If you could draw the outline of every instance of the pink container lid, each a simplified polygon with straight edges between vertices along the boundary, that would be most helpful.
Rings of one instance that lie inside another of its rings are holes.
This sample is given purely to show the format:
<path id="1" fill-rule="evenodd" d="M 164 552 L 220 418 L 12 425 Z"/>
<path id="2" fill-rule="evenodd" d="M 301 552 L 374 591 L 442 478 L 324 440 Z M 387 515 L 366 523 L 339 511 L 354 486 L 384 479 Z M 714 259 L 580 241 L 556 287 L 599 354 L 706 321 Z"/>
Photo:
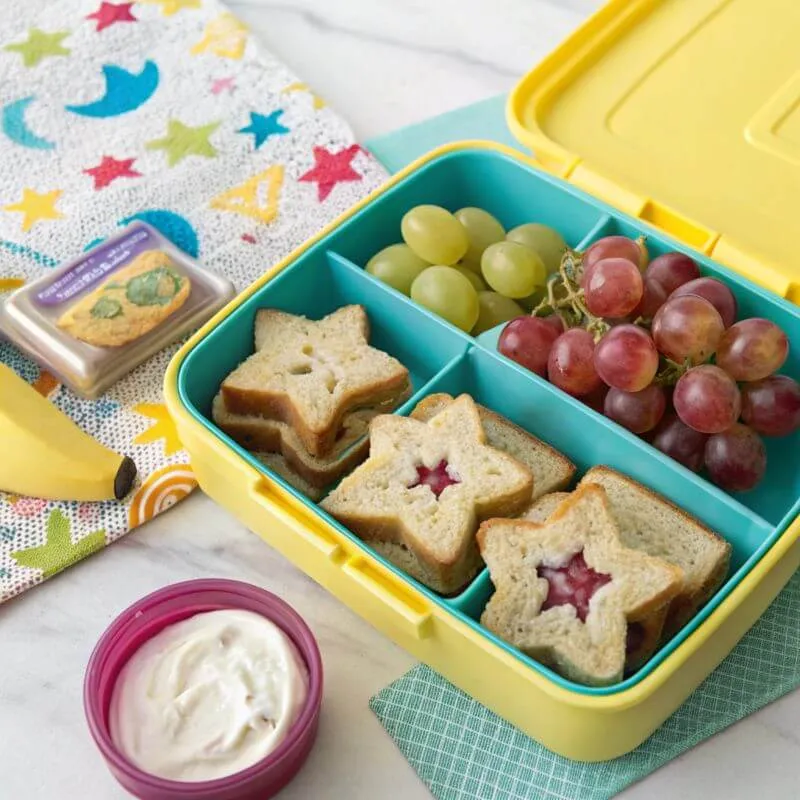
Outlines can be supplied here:
<path id="1" fill-rule="evenodd" d="M 322 697 L 323 671 L 319 649 L 312 633 L 300 616 L 286 603 L 271 593 L 246 583 L 219 579 L 202 579 L 173 584 L 144 597 L 121 614 L 108 628 L 97 643 L 87 666 L 84 681 L 84 708 L 90 731 L 112 774 L 127 791 L 142 800 L 267 800 L 288 784 L 303 765 L 316 739 Z M 109 729 L 109 708 L 114 685 L 123 666 L 144 643 L 168 626 L 199 613 L 223 609 L 242 609 L 260 614 L 281 628 L 294 644 L 307 667 L 309 679 L 308 693 L 304 707 L 286 738 L 272 753 L 245 770 L 216 780 L 199 782 L 183 782 L 165 779 L 146 773 L 127 759 L 113 743 Z"/>

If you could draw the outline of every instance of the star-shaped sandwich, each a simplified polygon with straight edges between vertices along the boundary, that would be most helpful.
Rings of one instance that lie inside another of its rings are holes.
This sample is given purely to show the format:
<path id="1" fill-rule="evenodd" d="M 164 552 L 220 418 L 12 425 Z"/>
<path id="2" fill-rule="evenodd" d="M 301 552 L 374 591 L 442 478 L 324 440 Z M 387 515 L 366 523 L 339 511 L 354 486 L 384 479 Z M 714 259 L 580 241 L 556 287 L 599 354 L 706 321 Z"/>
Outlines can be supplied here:
<path id="1" fill-rule="evenodd" d="M 476 539 L 496 589 L 482 616 L 481 623 L 498 636 L 534 658 L 549 665 L 568 678 L 587 685 L 608 685 L 622 679 L 625 662 L 627 624 L 660 608 L 679 592 L 683 577 L 682 570 L 658 558 L 624 547 L 608 507 L 604 489 L 591 483 L 573 492 L 543 524 L 523 520 L 493 519 L 482 525 Z"/>
<path id="2" fill-rule="evenodd" d="M 477 406 L 469 395 L 462 395 L 427 422 L 399 416 L 383 415 L 375 418 L 370 425 L 370 456 L 325 499 L 321 506 L 381 553 L 422 582 L 441 593 L 450 594 L 464 587 L 482 566 L 474 538 L 480 521 L 494 516 L 516 514 L 528 503 L 533 491 L 532 471 L 510 456 L 487 445 Z"/>
<path id="3" fill-rule="evenodd" d="M 262 309 L 257 313 L 255 339 L 256 352 L 228 376 L 221 386 L 226 408 L 232 413 L 259 416 L 284 422 L 292 426 L 310 454 L 321 457 L 331 452 L 345 414 L 352 409 L 393 399 L 405 391 L 409 382 L 408 370 L 396 359 L 369 345 L 369 321 L 362 306 L 346 306 L 318 321 L 272 309 Z"/>

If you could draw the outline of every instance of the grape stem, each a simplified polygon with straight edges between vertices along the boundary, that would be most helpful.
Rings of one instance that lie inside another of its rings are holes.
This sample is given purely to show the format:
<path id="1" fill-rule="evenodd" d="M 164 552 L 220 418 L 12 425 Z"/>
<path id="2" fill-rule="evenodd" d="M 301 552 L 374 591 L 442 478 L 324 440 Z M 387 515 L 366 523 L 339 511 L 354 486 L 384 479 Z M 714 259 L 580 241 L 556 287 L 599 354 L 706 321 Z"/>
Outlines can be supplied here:
<path id="1" fill-rule="evenodd" d="M 551 278 L 547 283 L 547 295 L 531 312 L 532 316 L 545 316 L 555 313 L 561 318 L 566 329 L 584 322 L 584 328 L 592 334 L 596 343 L 612 327 L 601 317 L 597 317 L 588 310 L 584 301 L 584 291 L 580 284 L 582 273 L 582 253 L 567 248 L 560 262 L 558 275 Z M 556 289 L 561 289 L 562 297 L 556 297 Z"/>
<path id="2" fill-rule="evenodd" d="M 654 379 L 653 383 L 661 387 L 674 386 L 683 374 L 684 374 L 692 367 L 692 363 L 690 359 L 686 359 L 683 365 L 664 356 L 662 356 L 663 367 L 659 370 Z"/>

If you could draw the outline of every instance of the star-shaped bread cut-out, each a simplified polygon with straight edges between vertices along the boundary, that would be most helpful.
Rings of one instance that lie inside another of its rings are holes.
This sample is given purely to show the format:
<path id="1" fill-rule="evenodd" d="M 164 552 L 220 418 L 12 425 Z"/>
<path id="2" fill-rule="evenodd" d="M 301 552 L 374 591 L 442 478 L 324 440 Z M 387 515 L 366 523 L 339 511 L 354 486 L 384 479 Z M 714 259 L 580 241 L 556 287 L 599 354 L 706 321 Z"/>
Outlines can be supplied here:
<path id="1" fill-rule="evenodd" d="M 318 321 L 272 309 L 261 309 L 256 317 L 255 352 L 225 379 L 222 386 L 226 407 L 233 413 L 255 415 L 286 422 L 294 427 L 309 453 L 319 456 L 329 454 L 344 415 L 349 409 L 390 399 L 405 391 L 408 384 L 408 371 L 398 360 L 368 344 L 369 325 L 366 313 L 361 306 L 346 306 Z"/>
<path id="2" fill-rule="evenodd" d="M 622 679 L 625 661 L 627 625 L 667 604 L 680 590 L 684 574 L 678 567 L 622 544 L 603 489 L 590 483 L 572 493 L 543 524 L 523 520 L 493 519 L 483 524 L 476 538 L 496 589 L 481 617 L 481 623 L 495 634 L 537 660 L 550 665 L 567 678 L 589 685 L 608 685 Z"/>
<path id="3" fill-rule="evenodd" d="M 65 56 L 70 54 L 70 49 L 63 46 L 63 40 L 70 35 L 70 31 L 63 31 L 48 33 L 36 28 L 31 28 L 28 32 L 28 39 L 24 42 L 8 44 L 3 49 L 7 51 L 21 53 L 24 66 L 28 68 L 36 66 L 46 57 Z"/>
<path id="4" fill-rule="evenodd" d="M 188 126 L 176 119 L 169 119 L 167 135 L 160 139 L 152 140 L 145 143 L 146 148 L 152 150 L 164 150 L 167 155 L 167 160 L 170 167 L 174 166 L 187 157 L 191 155 L 213 158 L 217 156 L 217 150 L 209 140 L 210 135 L 221 125 L 219 121 L 196 127 Z"/>
<path id="5" fill-rule="evenodd" d="M 508 455 L 488 445 L 477 407 L 470 396 L 463 394 L 427 422 L 400 416 L 379 416 L 370 425 L 370 457 L 343 481 L 323 502 L 323 507 L 364 539 L 398 543 L 409 549 L 421 563 L 442 569 L 461 565 L 460 574 L 468 576 L 470 569 L 480 564 L 475 542 L 479 522 L 492 516 L 518 513 L 533 494 L 533 478 L 529 469 Z"/>

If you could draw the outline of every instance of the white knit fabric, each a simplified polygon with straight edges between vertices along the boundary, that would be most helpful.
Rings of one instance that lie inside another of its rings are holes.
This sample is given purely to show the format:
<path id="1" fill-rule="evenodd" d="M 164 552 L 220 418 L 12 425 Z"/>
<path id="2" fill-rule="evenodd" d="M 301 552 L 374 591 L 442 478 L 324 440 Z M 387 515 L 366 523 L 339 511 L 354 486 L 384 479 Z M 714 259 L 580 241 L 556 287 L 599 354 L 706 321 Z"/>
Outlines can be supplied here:
<path id="1" fill-rule="evenodd" d="M 4 0 L 0 32 L 0 178 L 0 279 L 33 279 L 118 229 L 122 221 L 139 214 L 196 256 L 203 267 L 227 275 L 240 289 L 385 178 L 379 163 L 355 145 L 349 126 L 253 39 L 226 8 L 213 0 L 142 0 L 132 3 L 104 3 L 99 0 Z M 9 344 L 0 341 L 0 358 L 33 383 L 37 381 L 53 402 L 102 443 L 134 457 L 143 483 L 156 487 L 155 496 L 140 492 L 123 503 L 50 503 L 0 494 L 0 601 L 38 583 L 180 499 L 193 486 L 186 453 L 177 448 L 161 409 L 163 373 L 175 347 L 152 358 L 96 402 L 83 401 L 62 386 L 50 387 L 37 368 Z M 211 201 L 228 191 L 245 185 L 275 164 L 283 168 L 274 219 L 268 220 L 267 178 L 251 197 L 255 217 Z M 105 115 L 137 102 L 137 92 L 148 95 L 147 79 L 120 87 L 110 77 L 108 93 L 102 67 L 111 65 L 137 77 L 150 61 L 157 65 L 157 86 L 137 108 L 107 116 L 90 116 L 74 107 Z M 170 119 L 200 134 L 195 148 L 171 166 L 168 158 L 179 156 L 181 142 L 158 145 L 169 133 Z M 90 172 L 107 156 L 119 161 L 134 159 L 127 171 L 105 184 Z M 82 548 L 79 542 L 98 530 L 104 533 Z M 200 129 L 218 123 L 206 137 Z"/>

